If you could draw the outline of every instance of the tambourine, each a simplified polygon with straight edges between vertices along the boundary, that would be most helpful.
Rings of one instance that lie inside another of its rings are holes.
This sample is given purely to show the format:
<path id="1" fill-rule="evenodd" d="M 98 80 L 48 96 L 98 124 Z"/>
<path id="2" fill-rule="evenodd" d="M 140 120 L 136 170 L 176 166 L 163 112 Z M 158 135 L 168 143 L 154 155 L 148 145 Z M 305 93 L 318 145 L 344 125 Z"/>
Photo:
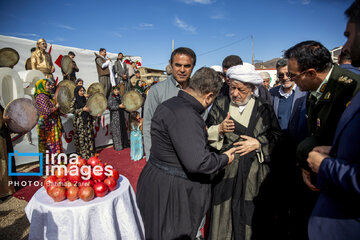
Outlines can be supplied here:
<path id="1" fill-rule="evenodd" d="M 35 102 L 27 98 L 19 98 L 12 101 L 6 106 L 3 116 L 10 118 L 5 123 L 9 129 L 13 132 L 18 133 L 26 133 L 30 131 L 35 127 L 39 119 L 39 115 Z"/>

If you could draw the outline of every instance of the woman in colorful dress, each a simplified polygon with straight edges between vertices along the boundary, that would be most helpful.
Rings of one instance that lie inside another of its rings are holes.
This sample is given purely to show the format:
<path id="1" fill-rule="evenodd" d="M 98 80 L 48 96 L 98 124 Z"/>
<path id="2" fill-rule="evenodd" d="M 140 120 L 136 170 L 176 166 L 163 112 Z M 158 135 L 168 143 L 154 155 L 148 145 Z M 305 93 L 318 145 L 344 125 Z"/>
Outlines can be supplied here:
<path id="1" fill-rule="evenodd" d="M 95 147 L 94 124 L 94 118 L 90 114 L 89 109 L 86 105 L 87 100 L 85 96 L 85 88 L 81 86 L 77 86 L 74 91 L 74 99 L 72 103 L 72 106 L 70 110 L 74 115 L 73 122 L 75 134 L 74 135 L 74 141 L 76 152 L 81 158 L 87 159 L 95 155 Z"/>
<path id="2" fill-rule="evenodd" d="M 110 95 L 108 99 L 108 105 L 110 112 L 110 128 L 112 135 L 113 143 L 115 151 L 119 151 L 129 147 L 128 135 L 126 127 L 125 115 L 124 112 L 125 106 L 126 105 L 122 104 L 120 93 L 120 89 L 118 86 L 114 86 L 116 87 L 113 87 Z"/>
<path id="3" fill-rule="evenodd" d="M 35 86 L 35 91 L 34 96 L 38 110 L 40 115 L 37 127 L 38 131 L 38 136 L 39 153 L 47 154 L 46 153 L 48 150 L 48 154 L 63 153 L 63 148 L 61 138 L 62 134 L 61 130 L 62 128 L 58 108 L 55 104 L 54 100 L 51 93 L 54 88 L 55 84 L 54 79 L 50 78 L 48 79 L 42 79 L 37 82 Z"/>
<path id="4" fill-rule="evenodd" d="M 130 113 L 131 127 L 130 138 L 131 154 L 130 154 L 132 160 L 137 161 L 143 158 L 143 140 L 141 131 L 142 123 L 139 112 L 132 112 Z"/>

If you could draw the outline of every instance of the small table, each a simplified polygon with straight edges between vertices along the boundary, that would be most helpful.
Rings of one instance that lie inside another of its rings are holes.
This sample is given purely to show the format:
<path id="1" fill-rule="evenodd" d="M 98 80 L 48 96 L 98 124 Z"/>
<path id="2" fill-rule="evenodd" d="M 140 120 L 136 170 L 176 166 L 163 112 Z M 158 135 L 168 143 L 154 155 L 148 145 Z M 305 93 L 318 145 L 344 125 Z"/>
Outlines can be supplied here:
<path id="1" fill-rule="evenodd" d="M 74 239 L 78 240 L 99 239 L 127 239 L 131 240 L 140 239 L 145 239 L 144 227 L 140 213 L 136 204 L 136 200 L 134 192 L 127 178 L 120 176 L 117 188 L 103 197 L 96 197 L 88 203 L 80 199 L 71 202 L 67 199 L 60 202 L 54 202 L 52 198 L 48 195 L 44 187 L 40 188 L 31 199 L 25 208 L 25 212 L 30 223 L 30 228 L 29 239 L 62 239 L 67 240 Z"/>

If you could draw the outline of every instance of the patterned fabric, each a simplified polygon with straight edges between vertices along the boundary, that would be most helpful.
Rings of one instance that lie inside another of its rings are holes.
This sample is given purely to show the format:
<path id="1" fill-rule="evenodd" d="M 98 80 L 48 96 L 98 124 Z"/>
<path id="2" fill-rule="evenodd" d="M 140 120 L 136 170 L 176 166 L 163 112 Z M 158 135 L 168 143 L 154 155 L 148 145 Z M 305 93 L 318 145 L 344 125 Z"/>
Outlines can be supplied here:
<path id="1" fill-rule="evenodd" d="M 132 122 L 131 127 L 130 139 L 131 153 L 131 159 L 135 161 L 137 161 L 143 158 L 143 147 L 142 134 L 138 124 L 136 127 Z"/>
<path id="2" fill-rule="evenodd" d="M 83 108 L 75 109 L 76 100 L 75 102 L 75 98 L 72 103 L 72 106 L 70 110 L 74 115 L 73 122 L 75 134 L 74 132 L 74 143 L 76 151 L 77 154 L 81 157 L 85 159 L 87 159 L 95 155 L 95 147 L 94 124 L 94 120 L 90 115 L 87 121 L 86 120 L 85 122 L 83 117 L 84 111 L 81 109 Z"/>
<path id="3" fill-rule="evenodd" d="M 54 106 L 53 100 L 43 93 L 37 95 L 35 99 L 38 110 L 40 115 L 37 127 L 39 138 L 39 153 L 45 154 L 47 149 L 49 154 L 59 153 L 63 152 L 61 137 L 62 136 L 61 129 L 61 125 L 59 113 L 58 111 L 51 112 L 51 110 Z M 41 89 L 40 87 L 36 89 Z M 40 92 L 41 90 L 37 91 Z"/>
<path id="4" fill-rule="evenodd" d="M 51 98 L 51 93 L 48 92 L 45 87 L 46 83 L 46 79 L 42 79 L 38 81 L 37 81 L 35 85 L 35 87 L 34 98 L 35 98 L 40 94 L 44 94 L 50 98 Z"/>
<path id="5" fill-rule="evenodd" d="M 128 138 L 128 133 L 126 127 L 125 114 L 125 110 L 118 108 L 121 103 L 121 98 L 119 103 L 116 96 L 113 94 L 111 94 L 108 99 L 108 105 L 110 112 L 110 128 L 112 136 L 114 149 L 117 151 L 123 150 L 123 148 L 125 148 L 129 147 Z"/>

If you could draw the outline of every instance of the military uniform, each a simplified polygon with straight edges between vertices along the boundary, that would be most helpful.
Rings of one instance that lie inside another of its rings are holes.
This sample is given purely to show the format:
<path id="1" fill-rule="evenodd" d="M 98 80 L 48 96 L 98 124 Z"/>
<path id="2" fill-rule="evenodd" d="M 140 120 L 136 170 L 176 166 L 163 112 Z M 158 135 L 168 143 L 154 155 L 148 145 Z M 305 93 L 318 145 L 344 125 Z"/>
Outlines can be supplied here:
<path id="1" fill-rule="evenodd" d="M 341 68 L 337 65 L 335 65 L 327 83 L 322 86 L 320 91 L 322 94 L 318 101 L 313 95 L 308 94 L 306 106 L 307 108 L 307 120 L 309 131 L 309 136 L 300 143 L 297 149 L 297 156 L 302 168 L 309 169 L 306 160 L 310 151 L 316 146 L 326 145 L 328 146 L 332 145 L 337 125 L 342 114 L 352 99 L 359 89 L 360 85 L 360 76 L 349 71 Z"/>

